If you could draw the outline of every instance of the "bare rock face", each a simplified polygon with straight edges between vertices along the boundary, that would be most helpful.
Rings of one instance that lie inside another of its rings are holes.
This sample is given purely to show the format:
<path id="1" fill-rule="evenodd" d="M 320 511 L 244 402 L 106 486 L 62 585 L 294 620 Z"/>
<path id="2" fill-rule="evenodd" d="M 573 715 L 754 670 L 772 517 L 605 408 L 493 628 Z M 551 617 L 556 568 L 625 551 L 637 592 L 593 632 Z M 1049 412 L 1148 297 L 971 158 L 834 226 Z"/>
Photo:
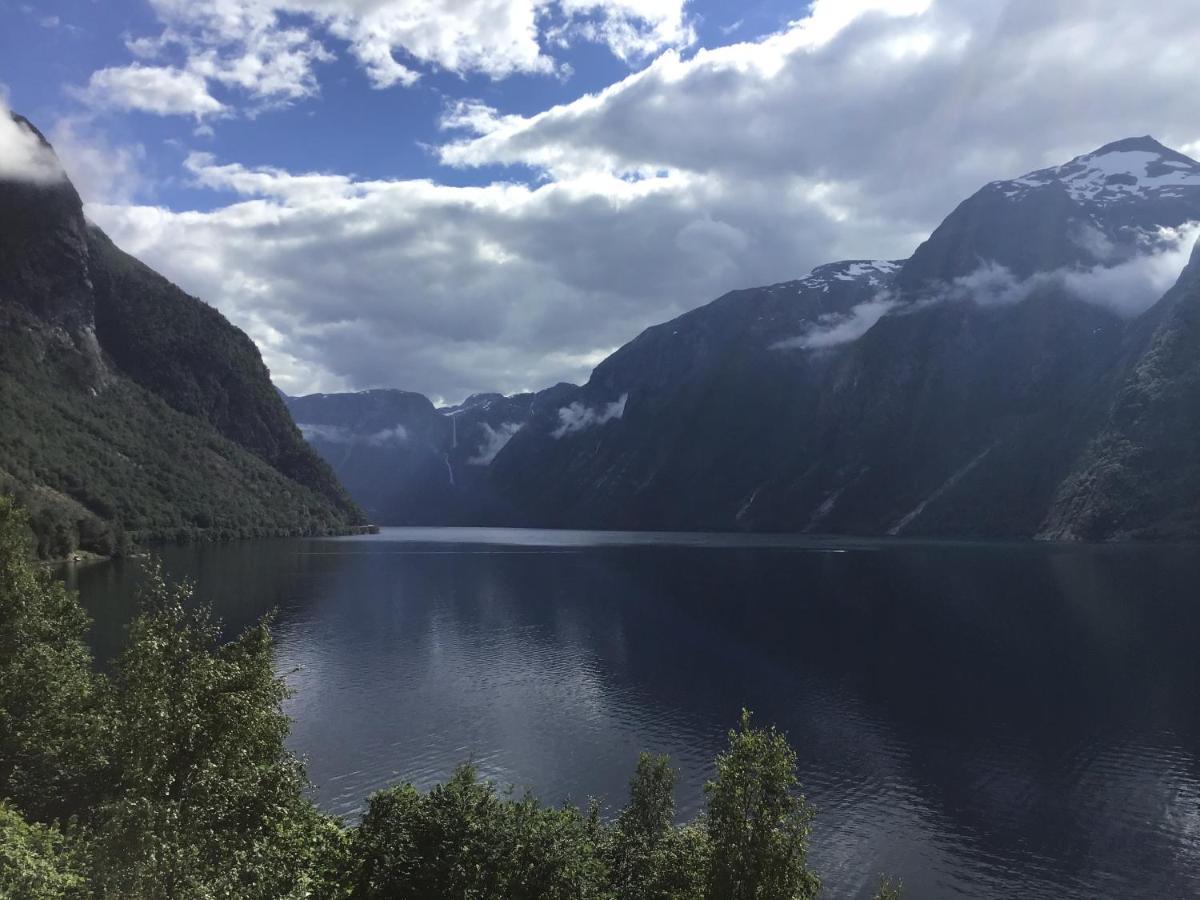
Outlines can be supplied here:
<path id="1" fill-rule="evenodd" d="M 47 181 L 0 180 L 0 312 L 13 327 L 21 323 L 28 333 L 39 341 L 41 354 L 53 354 L 71 365 L 82 384 L 99 389 L 109 377 L 95 335 L 95 311 L 87 239 L 87 226 L 78 194 L 65 176 Z M 36 138 L 47 155 L 53 152 L 43 136 L 23 117 L 13 116 L 18 126 Z"/>

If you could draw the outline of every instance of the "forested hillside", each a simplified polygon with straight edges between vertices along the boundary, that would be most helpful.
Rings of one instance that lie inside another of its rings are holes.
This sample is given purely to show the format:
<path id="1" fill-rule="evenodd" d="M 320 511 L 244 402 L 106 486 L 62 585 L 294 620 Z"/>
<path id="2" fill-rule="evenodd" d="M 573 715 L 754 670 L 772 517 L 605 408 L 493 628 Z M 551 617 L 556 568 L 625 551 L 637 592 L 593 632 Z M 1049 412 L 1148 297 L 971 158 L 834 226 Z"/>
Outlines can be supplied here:
<path id="1" fill-rule="evenodd" d="M 101 553 L 119 552 L 131 539 L 216 538 L 337 531 L 363 521 L 327 465 L 306 445 L 276 391 L 254 342 L 212 308 L 187 294 L 119 249 L 84 218 L 79 196 L 65 176 L 48 183 L 0 179 L 0 486 L 18 495 L 30 509 L 41 554 L 60 557 L 80 548 Z"/>

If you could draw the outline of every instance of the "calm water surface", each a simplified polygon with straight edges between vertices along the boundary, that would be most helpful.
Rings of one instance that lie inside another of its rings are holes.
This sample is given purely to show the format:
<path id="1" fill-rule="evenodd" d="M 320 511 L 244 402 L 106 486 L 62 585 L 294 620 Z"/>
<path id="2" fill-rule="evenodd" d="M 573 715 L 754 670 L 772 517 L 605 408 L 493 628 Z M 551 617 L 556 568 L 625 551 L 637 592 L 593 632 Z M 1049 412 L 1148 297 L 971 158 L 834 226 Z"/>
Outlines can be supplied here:
<path id="1" fill-rule="evenodd" d="M 785 731 L 798 751 L 806 794 L 819 810 L 811 857 L 831 897 L 868 896 L 881 870 L 902 877 L 909 897 L 1200 898 L 1200 548 L 1076 547 L 462 529 L 388 529 L 378 536 L 164 549 L 166 571 L 191 577 L 232 630 L 275 608 L 280 667 L 294 686 L 292 746 L 307 757 L 319 802 L 334 813 L 354 815 L 371 792 L 400 779 L 428 787 L 468 758 L 497 782 L 532 787 L 548 802 L 596 797 L 619 807 L 639 750 L 669 753 L 680 770 L 678 805 L 685 816 L 702 808 L 702 786 L 743 704 Z M 121 638 L 137 567 L 118 563 L 78 569 L 72 577 L 96 618 L 94 645 L 109 654 Z"/>

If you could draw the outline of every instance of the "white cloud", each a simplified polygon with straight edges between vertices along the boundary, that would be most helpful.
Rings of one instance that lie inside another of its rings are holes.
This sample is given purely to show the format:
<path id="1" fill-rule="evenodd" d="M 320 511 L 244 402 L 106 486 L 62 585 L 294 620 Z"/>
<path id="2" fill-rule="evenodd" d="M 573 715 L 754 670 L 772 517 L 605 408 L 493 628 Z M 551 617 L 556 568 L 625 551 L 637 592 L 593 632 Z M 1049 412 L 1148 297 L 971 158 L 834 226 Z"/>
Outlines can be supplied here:
<path id="1" fill-rule="evenodd" d="M 1191 223 L 1177 229 L 1167 228 L 1146 236 L 1142 252 L 1118 263 L 1040 273 L 1026 279 L 1018 279 L 1005 267 L 992 263 L 981 266 L 975 273 L 958 278 L 948 288 L 944 295 L 948 299 L 973 301 L 983 305 L 1004 304 L 1019 302 L 1044 289 L 1063 290 L 1080 300 L 1107 308 L 1128 319 L 1146 311 L 1176 283 L 1189 260 L 1200 236 L 1200 223 Z"/>
<path id="2" fill-rule="evenodd" d="M 105 68 L 92 73 L 87 86 L 76 93 L 83 101 L 94 107 L 123 110 L 135 110 L 160 115 L 191 115 L 199 119 L 224 112 L 225 106 L 209 94 L 205 79 L 196 73 L 171 67 L 148 66 L 134 64 L 126 67 Z"/>
<path id="3" fill-rule="evenodd" d="M 509 442 L 522 427 L 522 423 L 517 422 L 503 423 L 495 429 L 486 423 L 482 423 L 483 439 L 476 455 L 467 460 L 470 465 L 490 465 L 499 453 Z"/>
<path id="4" fill-rule="evenodd" d="M 671 51 L 605 90 L 535 115 L 513 115 L 478 101 L 450 104 L 442 120 L 448 136 L 438 156 L 453 166 L 529 165 L 537 171 L 527 184 L 497 182 L 463 189 L 425 180 L 360 181 L 341 173 L 294 173 L 203 156 L 191 156 L 188 171 L 201 185 L 239 192 L 238 202 L 207 212 L 174 212 L 145 207 L 91 207 L 90 212 L 122 244 L 217 306 L 258 340 L 281 384 L 294 392 L 393 385 L 453 399 L 481 390 L 520 390 L 586 378 L 597 357 L 652 325 L 735 288 L 785 281 L 833 259 L 906 258 L 955 205 L 987 182 L 1059 163 L 1118 138 L 1149 133 L 1170 144 L 1194 142 L 1200 23 L 1191 0 L 1163 0 L 1152 15 L 1122 0 L 1066 4 L 1027 0 L 819 0 L 808 15 L 768 38 L 682 55 Z M 540 72 L 556 48 L 532 0 L 510 4 L 489 34 L 478 34 L 486 0 L 465 0 L 451 10 L 384 0 L 256 0 L 237 4 L 154 0 L 170 31 L 210 33 L 233 48 L 256 29 L 279 29 L 279 11 L 342 34 L 357 55 L 370 51 L 413 74 L 431 67 Z M 1094 272 L 1071 275 L 1111 305 L 1136 308 L 1150 293 L 1101 288 L 1130 273 L 1116 257 Z M 826 338 L 854 333 L 879 309 L 868 306 L 847 321 L 830 322 Z M 578 24 L 637 13 L 633 3 L 574 14 Z M 644 13 L 673 23 L 682 3 L 646 4 Z M 995 272 L 976 288 L 1002 298 L 1006 281 Z M 1161 281 L 1139 276 L 1149 292 Z M 1141 298 L 1122 305 L 1115 294 Z"/>
<path id="5" fill-rule="evenodd" d="M 158 0 L 150 0 L 165 29 L 159 35 L 131 37 L 126 46 L 138 59 L 153 60 L 178 47 L 187 56 L 186 74 L 239 89 L 253 99 L 283 104 L 317 93 L 316 63 L 332 60 L 332 54 L 315 35 L 321 30 L 346 43 L 374 88 L 416 83 L 424 66 L 461 74 L 480 73 L 498 80 L 514 74 L 561 74 L 568 69 L 544 51 L 543 43 L 560 44 L 579 39 L 606 44 L 619 58 L 635 61 L 669 46 L 684 47 L 695 39 L 683 12 L 684 0 L 396 0 Z"/>
<path id="6" fill-rule="evenodd" d="M 15 120 L 10 111 L 0 97 L 0 180 L 13 180 L 44 184 L 54 183 L 62 180 L 64 173 L 53 152 L 43 144 L 36 134 L 24 124 Z"/>
<path id="7" fill-rule="evenodd" d="M 809 242 L 824 257 L 832 224 L 810 208 L 779 206 L 770 186 L 701 184 L 681 173 L 629 182 L 603 173 L 531 186 L 500 183 L 479 187 L 451 187 L 427 181 L 359 181 L 337 174 L 301 174 L 220 164 L 210 156 L 195 153 L 187 163 L 198 184 L 241 193 L 243 200 L 210 212 L 176 212 L 148 207 L 93 205 L 87 211 L 120 245 L 219 308 L 258 341 L 281 386 L 293 395 L 350 386 L 396 386 L 454 399 L 479 391 L 539 389 L 560 380 L 583 381 L 600 358 L 644 329 L 720 292 L 754 282 L 765 272 L 784 278 Z"/>
<path id="8" fill-rule="evenodd" d="M 390 444 L 399 444 L 408 441 L 408 433 L 406 428 L 402 424 L 397 424 L 396 426 L 373 433 L 366 437 L 366 443 L 375 446 L 382 446 Z"/>
<path id="9" fill-rule="evenodd" d="M 561 40 L 576 33 L 590 41 L 607 45 L 614 54 L 626 62 L 641 60 L 667 47 L 687 47 L 696 41 L 694 30 L 683 14 L 683 4 L 677 0 L 559 0 L 559 4 L 568 21 L 558 29 Z"/>
<path id="10" fill-rule="evenodd" d="M 303 423 L 297 423 L 297 426 L 305 440 L 310 441 L 318 440 L 330 443 L 345 444 L 354 442 L 354 437 L 352 431 L 344 426 Z"/>
<path id="11" fill-rule="evenodd" d="M 89 127 L 87 121 L 65 118 L 56 122 L 50 133 L 50 140 L 72 182 L 85 202 L 106 203 L 124 203 L 151 190 L 143 173 L 146 155 L 144 147 L 140 144 L 114 145 Z"/>
<path id="12" fill-rule="evenodd" d="M 278 102 L 292 101 L 317 94 L 318 88 L 314 65 L 319 62 L 330 62 L 334 57 L 320 42 L 313 39 L 301 28 L 269 28 L 247 34 L 231 53 L 210 47 L 193 52 L 188 61 L 188 70 L 197 75 L 243 91 L 252 98 Z"/>
<path id="13" fill-rule="evenodd" d="M 822 316 L 801 335 L 775 343 L 771 349 L 823 349 L 856 341 L 890 312 L 915 308 L 941 302 L 972 302 L 984 306 L 1015 304 L 1046 290 L 1065 292 L 1076 299 L 1107 308 L 1125 318 L 1132 318 L 1148 310 L 1177 282 L 1200 239 L 1200 223 L 1192 223 L 1177 229 L 1167 228 L 1146 236 L 1141 253 L 1117 263 L 1039 273 L 1026 279 L 1018 279 L 1007 267 L 988 261 L 968 275 L 960 276 L 942 289 L 915 301 L 902 302 L 887 293 L 855 306 L 846 314 L 829 314 Z"/>
<path id="14" fill-rule="evenodd" d="M 1192 223 L 1180 229 L 1163 229 L 1148 252 L 1114 266 L 1098 266 L 1090 269 L 1063 273 L 1065 288 L 1078 298 L 1107 307 L 1125 317 L 1136 316 L 1150 307 L 1177 282 L 1200 238 L 1200 223 Z"/>
<path id="15" fill-rule="evenodd" d="M 371 433 L 358 433 L 345 426 L 308 423 L 297 423 L 297 426 L 306 440 L 310 441 L 319 440 L 327 443 L 344 444 L 363 444 L 371 446 L 385 446 L 391 444 L 401 444 L 408 440 L 407 430 L 400 424 L 390 428 Z"/>
<path id="16" fill-rule="evenodd" d="M 1120 137 L 1150 133 L 1171 144 L 1194 141 L 1194 79 L 1200 75 L 1200 61 L 1184 49 L 1200 40 L 1200 22 L 1191 3 L 1177 0 L 1157 4 L 1154 16 L 1119 0 L 1099 0 L 1066 6 L 1029 0 L 817 0 L 809 16 L 762 40 L 700 51 L 688 59 L 668 51 L 648 67 L 593 95 L 529 116 L 500 116 L 476 136 L 453 141 L 440 148 L 441 160 L 454 166 L 531 165 L 553 176 L 595 170 L 632 174 L 676 169 L 710 177 L 791 180 L 802 196 L 781 195 L 782 202 L 823 202 L 846 213 L 848 229 L 864 218 L 885 217 L 896 234 L 925 232 L 968 193 L 990 180 L 1058 163 Z M 1113 52 L 1111 35 L 1122 34 L 1121 52 Z"/>
<path id="17" fill-rule="evenodd" d="M 622 394 L 619 398 L 600 407 L 590 407 L 578 401 L 558 410 L 559 425 L 551 434 L 556 439 L 623 418 L 629 394 Z"/>
<path id="18" fill-rule="evenodd" d="M 854 306 L 847 315 L 831 314 L 823 316 L 801 335 L 775 343 L 771 349 L 823 349 L 855 341 L 864 335 L 885 315 L 897 307 L 897 301 L 884 296 Z"/>
<path id="19" fill-rule="evenodd" d="M 1165 228 L 1142 235 L 1140 251 L 1117 262 L 1105 262 L 1089 267 L 1065 268 L 1039 273 L 1024 279 L 1018 278 L 1005 266 L 992 262 L 984 262 L 972 273 L 959 277 L 908 306 L 942 302 L 972 302 L 983 306 L 1006 305 L 1021 302 L 1045 291 L 1064 292 L 1078 300 L 1104 307 L 1125 318 L 1133 318 L 1149 309 L 1178 281 L 1200 239 L 1200 223 L 1193 222 L 1178 228 Z"/>

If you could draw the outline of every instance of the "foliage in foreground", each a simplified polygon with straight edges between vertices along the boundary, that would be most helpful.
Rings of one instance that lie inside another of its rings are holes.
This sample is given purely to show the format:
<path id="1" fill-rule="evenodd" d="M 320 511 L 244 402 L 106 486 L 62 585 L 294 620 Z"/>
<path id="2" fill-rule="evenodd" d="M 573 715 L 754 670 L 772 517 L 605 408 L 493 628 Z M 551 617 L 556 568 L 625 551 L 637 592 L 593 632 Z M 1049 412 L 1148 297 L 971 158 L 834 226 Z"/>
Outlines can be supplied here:
<path id="1" fill-rule="evenodd" d="M 288 724 L 281 708 L 287 689 L 274 672 L 272 643 L 265 622 L 226 644 L 206 611 L 190 610 L 188 587 L 169 584 L 155 571 L 124 650 L 107 674 L 97 675 L 84 642 L 87 620 L 75 597 L 29 559 L 24 521 L 11 502 L 0 496 L 0 896 L 20 900 L 60 898 L 249 898 L 535 900 L 802 900 L 817 896 L 821 884 L 806 863 L 812 811 L 797 791 L 795 755 L 778 731 L 754 728 L 747 713 L 717 761 L 705 815 L 688 825 L 675 825 L 674 773 L 665 757 L 641 756 L 631 783 L 630 801 L 613 822 L 602 819 L 597 808 L 545 807 L 532 796 L 508 797 L 465 765 L 448 781 L 423 794 L 407 783 L 373 795 L 360 825 L 348 828 L 319 812 L 305 796 L 304 768 L 283 746 Z"/>

